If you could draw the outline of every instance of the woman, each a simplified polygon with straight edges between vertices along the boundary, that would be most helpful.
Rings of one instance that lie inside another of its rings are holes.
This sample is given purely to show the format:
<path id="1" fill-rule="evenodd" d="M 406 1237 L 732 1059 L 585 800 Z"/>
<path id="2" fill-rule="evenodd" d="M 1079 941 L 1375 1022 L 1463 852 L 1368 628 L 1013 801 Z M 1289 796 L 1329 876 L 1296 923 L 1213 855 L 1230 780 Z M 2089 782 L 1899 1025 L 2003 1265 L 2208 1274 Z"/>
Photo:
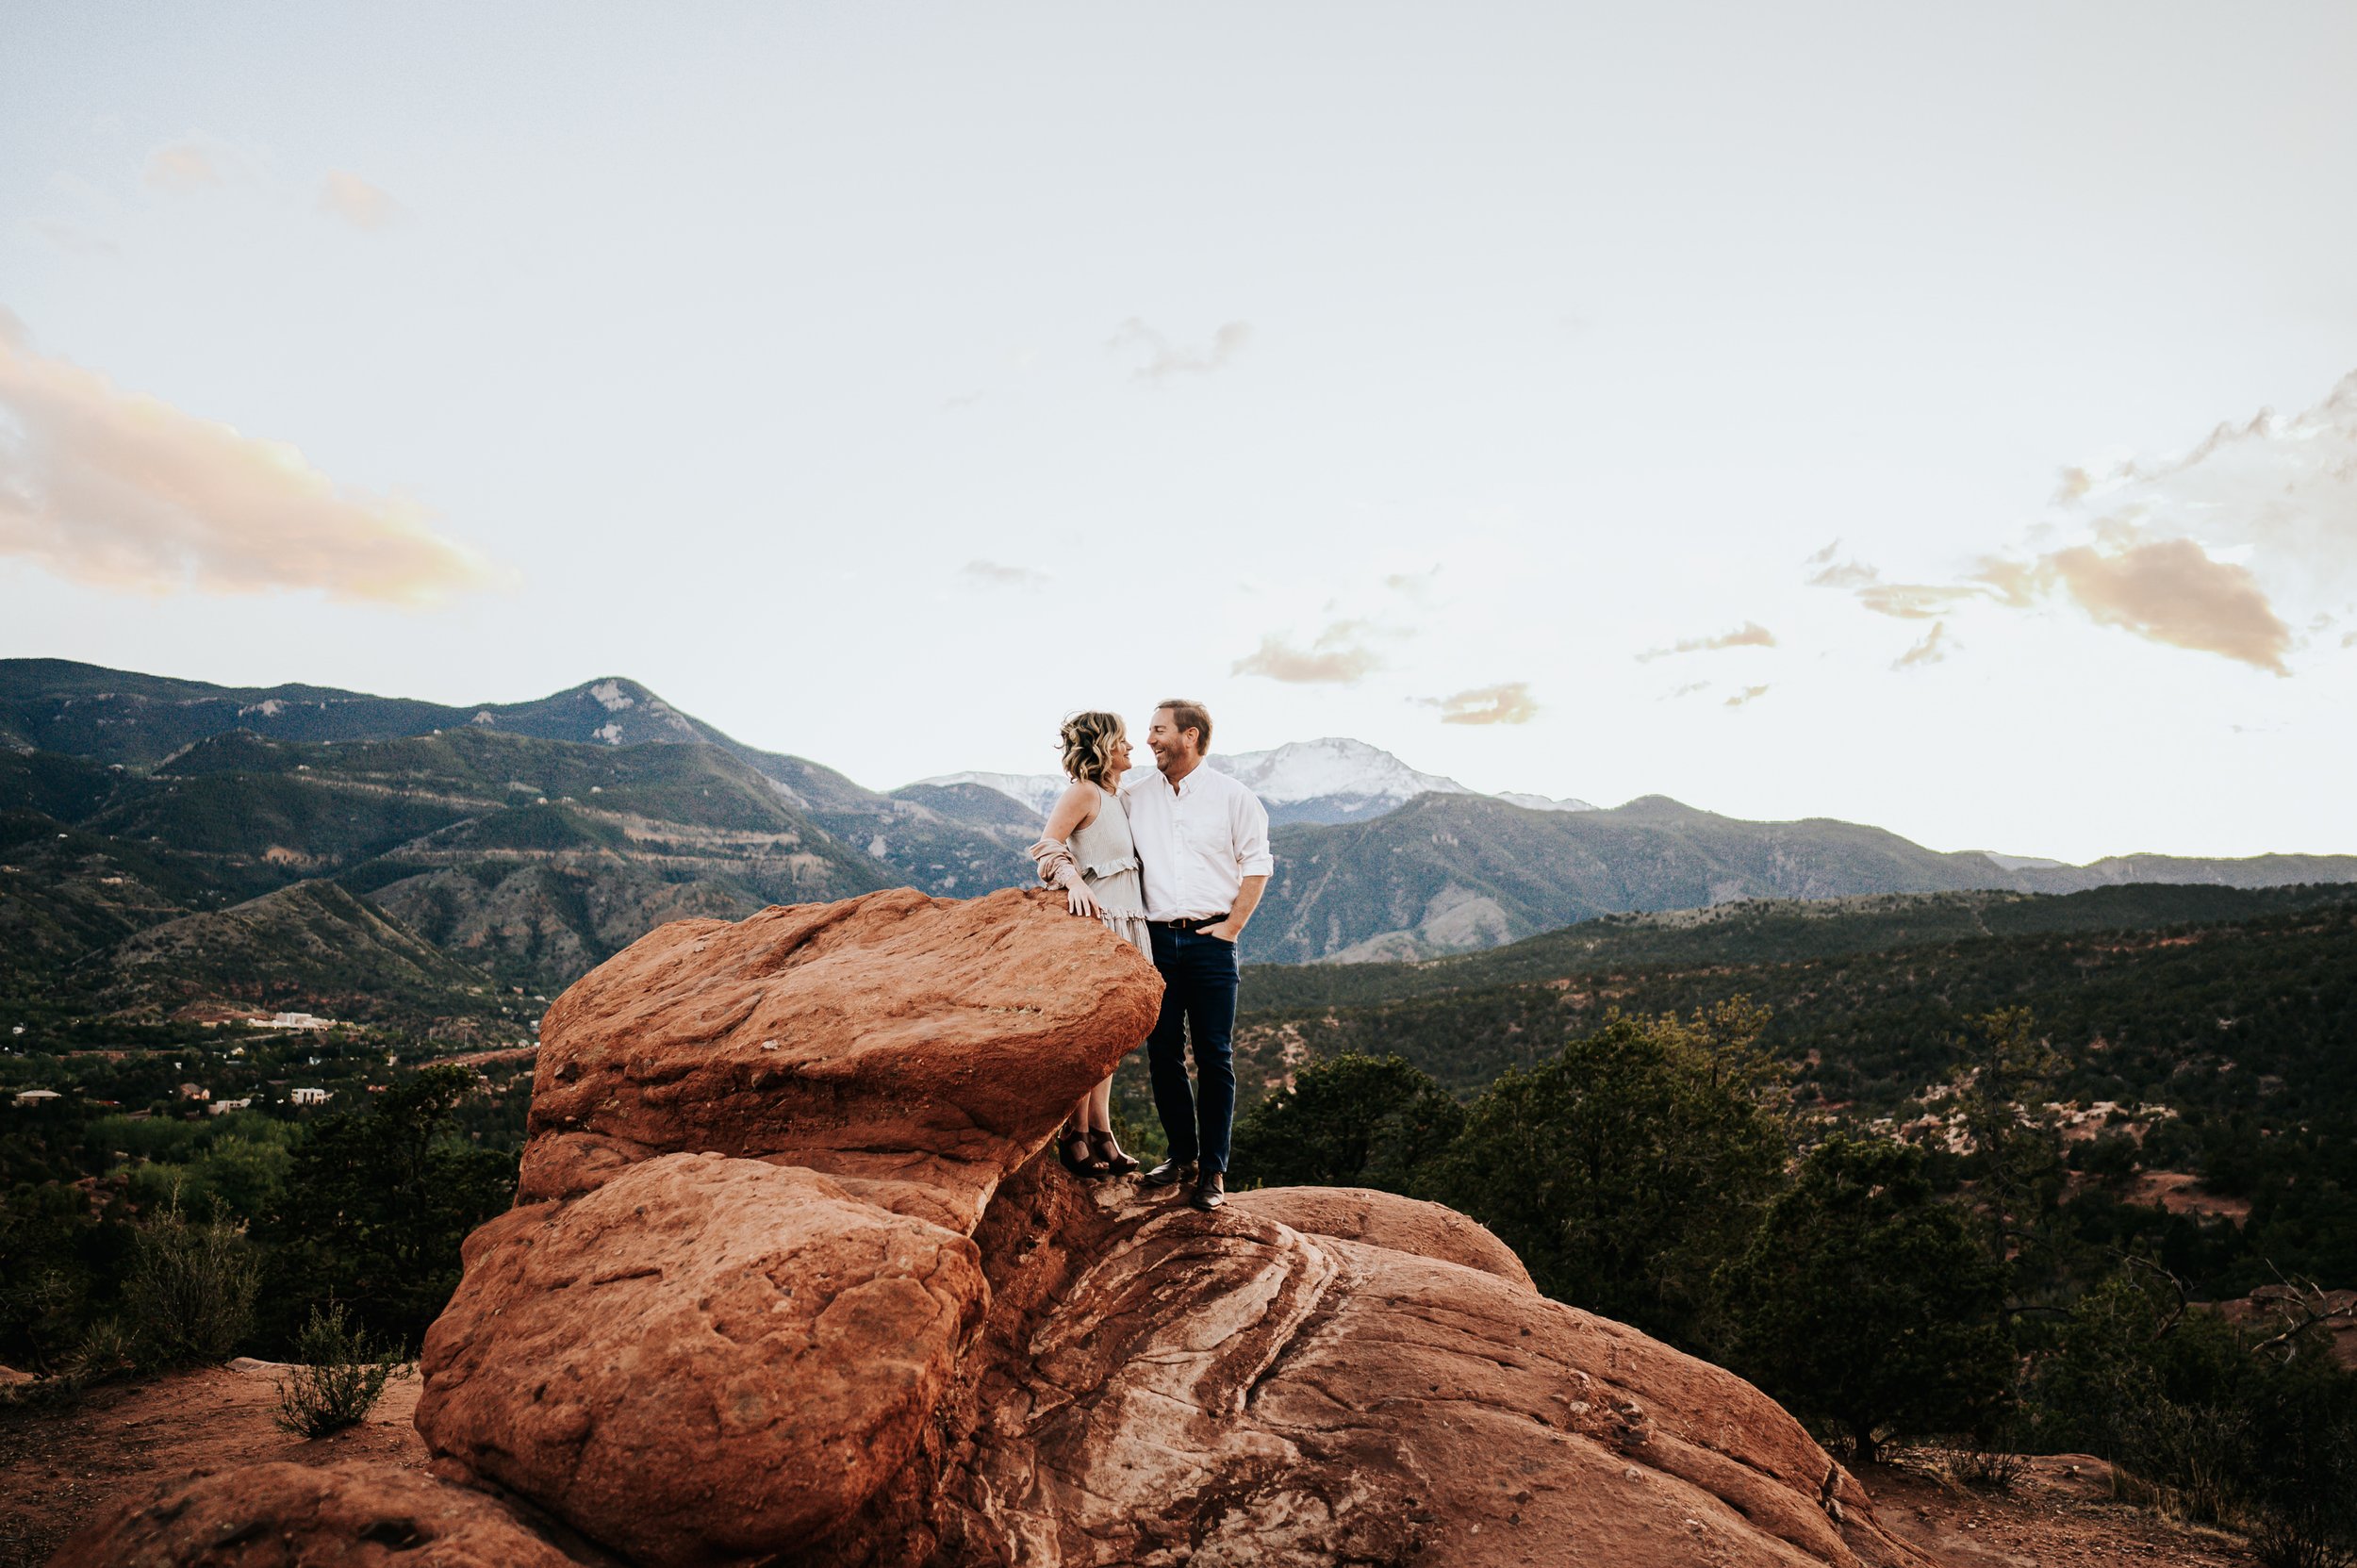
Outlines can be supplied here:
<path id="1" fill-rule="evenodd" d="M 1029 849 L 1044 883 L 1063 888 L 1072 914 L 1095 917 L 1150 957 L 1140 868 L 1125 812 L 1114 792 L 1131 761 L 1123 721 L 1116 714 L 1093 711 L 1075 714 L 1062 727 L 1062 764 L 1072 783 L 1049 810 L 1044 837 Z M 1139 1164 L 1121 1149 L 1113 1132 L 1110 1108 L 1111 1074 L 1078 1100 L 1060 1140 L 1060 1159 L 1075 1175 L 1100 1176 L 1134 1171 Z"/>

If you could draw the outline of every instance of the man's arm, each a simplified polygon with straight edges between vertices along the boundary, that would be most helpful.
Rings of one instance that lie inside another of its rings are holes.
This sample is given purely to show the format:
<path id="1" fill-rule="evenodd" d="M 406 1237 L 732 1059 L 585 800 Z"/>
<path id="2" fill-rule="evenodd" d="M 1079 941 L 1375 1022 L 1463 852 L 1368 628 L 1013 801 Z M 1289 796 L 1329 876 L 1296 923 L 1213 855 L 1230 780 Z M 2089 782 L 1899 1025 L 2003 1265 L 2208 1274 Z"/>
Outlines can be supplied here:
<path id="1" fill-rule="evenodd" d="M 1261 898 L 1274 865 L 1268 843 L 1268 821 L 1265 807 L 1248 789 L 1237 788 L 1231 811 L 1231 832 L 1243 882 L 1227 920 L 1205 930 L 1208 933 L 1231 942 L 1238 939 Z"/>
<path id="2" fill-rule="evenodd" d="M 1262 896 L 1268 878 L 1265 873 L 1244 876 L 1228 919 L 1213 926 L 1203 928 L 1205 933 L 1231 943 L 1237 941 Z"/>

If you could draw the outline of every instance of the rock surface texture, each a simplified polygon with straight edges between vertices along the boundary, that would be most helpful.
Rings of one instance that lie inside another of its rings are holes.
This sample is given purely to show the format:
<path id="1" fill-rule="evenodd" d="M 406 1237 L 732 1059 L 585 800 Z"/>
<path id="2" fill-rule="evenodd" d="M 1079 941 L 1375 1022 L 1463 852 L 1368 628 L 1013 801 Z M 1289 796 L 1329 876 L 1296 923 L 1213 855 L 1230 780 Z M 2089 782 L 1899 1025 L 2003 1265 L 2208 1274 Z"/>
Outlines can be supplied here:
<path id="1" fill-rule="evenodd" d="M 470 1238 L 465 1280 L 427 1341 L 418 1417 L 453 1517 L 540 1518 L 549 1561 L 943 1568 L 960 1565 L 1703 1564 L 1917 1568 L 1923 1560 L 1881 1529 L 1861 1489 L 1777 1405 L 1729 1373 L 1534 1292 L 1513 1253 L 1460 1214 L 1377 1192 L 1251 1191 L 1211 1215 L 1124 1182 L 1078 1184 L 1040 1152 L 1070 1101 L 1146 1032 L 1160 982 L 1137 953 L 1047 895 L 1007 892 L 961 904 L 896 893 L 660 929 L 572 987 L 546 1020 L 519 1207 Z M 113 1554 L 72 1562 L 297 1562 L 307 1557 L 220 1557 L 147 1510 L 111 1522 Z"/>

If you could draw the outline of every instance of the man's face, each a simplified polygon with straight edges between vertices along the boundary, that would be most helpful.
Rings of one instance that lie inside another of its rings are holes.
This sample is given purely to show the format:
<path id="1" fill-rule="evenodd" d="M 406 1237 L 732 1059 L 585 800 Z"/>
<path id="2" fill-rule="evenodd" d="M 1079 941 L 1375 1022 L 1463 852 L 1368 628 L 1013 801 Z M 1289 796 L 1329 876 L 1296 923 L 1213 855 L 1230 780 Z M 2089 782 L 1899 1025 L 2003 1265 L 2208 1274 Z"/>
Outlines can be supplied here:
<path id="1" fill-rule="evenodd" d="M 1198 732 L 1192 728 L 1181 731 L 1175 726 L 1171 709 L 1157 709 L 1153 714 L 1146 739 L 1161 770 L 1168 773 L 1175 767 L 1183 767 L 1198 759 Z"/>

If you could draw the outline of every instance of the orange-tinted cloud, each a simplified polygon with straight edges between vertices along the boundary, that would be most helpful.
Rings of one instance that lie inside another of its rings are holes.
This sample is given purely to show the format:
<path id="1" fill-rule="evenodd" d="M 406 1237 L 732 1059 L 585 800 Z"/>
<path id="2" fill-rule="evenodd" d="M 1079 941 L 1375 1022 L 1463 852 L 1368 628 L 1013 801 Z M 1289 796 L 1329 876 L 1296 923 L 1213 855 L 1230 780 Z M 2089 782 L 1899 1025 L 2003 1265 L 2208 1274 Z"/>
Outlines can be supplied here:
<path id="1" fill-rule="evenodd" d="M 1308 649 L 1299 648 L 1281 636 L 1264 636 L 1260 649 L 1231 665 L 1231 673 L 1257 675 L 1290 684 L 1352 685 L 1381 667 L 1381 658 L 1364 643 L 1371 627 L 1364 621 L 1343 619 L 1327 627 Z"/>
<path id="2" fill-rule="evenodd" d="M 109 587 L 149 592 L 191 588 L 218 593 L 308 588 L 343 600 L 421 607 L 492 583 L 498 575 L 477 553 L 432 529 L 430 513 L 411 499 L 355 491 L 317 470 L 293 446 L 255 437 L 115 386 L 101 374 L 34 352 L 16 319 L 0 310 L 0 553 L 29 559 L 65 577 Z"/>
<path id="3" fill-rule="evenodd" d="M 363 230 L 373 232 L 392 225 L 406 216 L 406 209 L 387 192 L 349 172 L 337 170 L 327 173 L 318 201 L 321 210 L 339 218 Z"/>
<path id="4" fill-rule="evenodd" d="M 190 139 L 158 148 L 150 154 L 142 171 L 142 182 L 152 189 L 183 190 L 223 185 L 225 180 L 217 153 Z"/>
<path id="5" fill-rule="evenodd" d="M 1420 700 L 1425 705 L 1441 709 L 1442 722 L 1473 725 L 1507 724 L 1519 725 L 1529 721 L 1541 711 L 1525 682 L 1510 682 L 1490 686 L 1468 689 L 1443 698 Z"/>
<path id="6" fill-rule="evenodd" d="M 1944 622 L 1936 622 L 1928 634 L 1893 662 L 1892 669 L 1903 669 L 1942 662 L 1947 656 L 1948 642 Z"/>
<path id="7" fill-rule="evenodd" d="M 1669 647 L 1649 651 L 1637 656 L 1640 663 L 1669 654 L 1742 647 L 1775 647 L 1777 642 L 1772 633 L 1755 622 L 1747 620 L 1740 628 L 1713 636 L 1684 639 Z"/>
<path id="8" fill-rule="evenodd" d="M 2125 629 L 2151 640 L 2228 657 L 2280 675 L 2289 674 L 2283 662 L 2292 635 L 2247 568 L 2213 559 L 2192 539 L 2175 538 L 2137 544 L 2108 553 L 2088 546 L 2072 547 L 2041 557 L 2039 567 L 2098 623 Z"/>
<path id="9" fill-rule="evenodd" d="M 1745 687 L 1742 691 L 1726 699 L 1723 705 L 1732 708 L 1746 705 L 1768 692 L 1771 687 L 1767 685 L 1757 685 Z"/>

